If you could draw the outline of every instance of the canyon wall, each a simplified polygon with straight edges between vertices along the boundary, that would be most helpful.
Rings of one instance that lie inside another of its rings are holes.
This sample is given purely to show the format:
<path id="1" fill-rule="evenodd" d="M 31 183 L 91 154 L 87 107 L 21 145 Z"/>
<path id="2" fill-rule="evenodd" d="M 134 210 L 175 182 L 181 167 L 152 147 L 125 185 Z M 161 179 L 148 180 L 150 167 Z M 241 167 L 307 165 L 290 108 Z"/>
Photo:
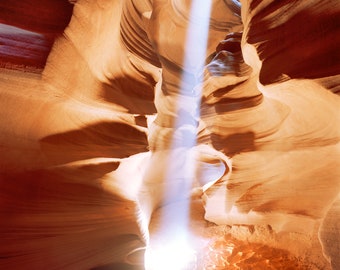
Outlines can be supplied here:
<path id="1" fill-rule="evenodd" d="M 233 237 L 263 243 L 288 250 L 310 263 L 309 269 L 337 269 L 339 249 L 339 228 L 340 153 L 339 44 L 339 4 L 335 1 L 259 1 L 213 0 L 207 27 L 207 39 L 203 40 L 203 17 L 189 17 L 193 1 L 162 0 L 146 1 L 47 1 L 42 4 L 32 1 L 6 1 L 0 4 L 0 60 L 2 68 L 0 75 L 0 152 L 0 238 L 4 240 L 0 250 L 0 269 L 128 269 L 126 263 L 142 267 L 144 246 L 156 248 L 174 234 L 171 229 L 180 223 L 178 210 L 189 204 L 191 233 L 196 245 L 205 244 L 214 229 L 228 228 Z M 265 228 L 272 233 L 270 240 L 266 235 L 246 236 L 234 227 Z M 193 42 L 187 45 L 190 27 L 200 29 L 193 34 Z M 161 229 L 161 219 L 167 216 L 167 235 Z"/>

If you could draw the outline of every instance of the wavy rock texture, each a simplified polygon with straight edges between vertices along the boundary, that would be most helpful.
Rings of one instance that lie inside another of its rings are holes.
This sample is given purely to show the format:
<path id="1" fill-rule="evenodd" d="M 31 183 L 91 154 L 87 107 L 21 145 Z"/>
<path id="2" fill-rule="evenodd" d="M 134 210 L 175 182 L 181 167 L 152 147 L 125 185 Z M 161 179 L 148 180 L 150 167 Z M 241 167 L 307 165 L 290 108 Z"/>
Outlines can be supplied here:
<path id="1" fill-rule="evenodd" d="M 56 37 L 60 36 L 69 22 L 72 12 L 73 6 L 67 1 L 62 1 L 50 0 L 42 2 L 33 0 L 21 1 L 5 0 L 0 3 L 0 41 L 1 47 L 0 51 L 1 59 L 1 66 L 6 66 L 20 68 L 26 67 L 32 69 L 43 68 L 45 64 L 50 50 Z"/>
<path id="2" fill-rule="evenodd" d="M 340 173 L 339 84 L 339 4 L 335 1 L 240 1 L 212 1 L 207 47 L 199 59 L 201 41 L 196 39 L 191 47 L 186 47 L 185 42 L 191 24 L 201 27 L 201 18 L 190 18 L 191 1 L 164 0 L 144 1 L 79 1 L 47 1 L 42 4 L 29 1 L 0 3 L 1 65 L 12 68 L 21 67 L 21 71 L 3 69 L 0 75 L 1 156 L 0 161 L 0 237 L 5 242 L 0 247 L 0 268 L 13 269 L 133 269 L 143 264 L 144 247 L 155 249 L 173 239 L 181 222 L 179 210 L 189 206 L 190 241 L 202 253 L 211 239 L 222 236 L 227 251 L 229 235 L 242 247 L 239 241 L 255 243 L 241 255 L 232 252 L 226 257 L 235 266 L 258 269 L 289 259 L 289 266 L 294 265 L 294 256 L 303 261 L 296 269 L 337 269 L 339 249 L 338 241 Z M 216 254 L 201 263 L 197 269 L 207 269 L 209 263 L 222 266 L 215 259 L 222 244 L 213 244 Z M 255 262 L 262 252 L 270 253 L 270 247 L 275 248 L 278 258 L 270 257 L 273 262 Z M 193 161 L 196 165 L 194 172 L 189 170 Z M 52 41 L 62 33 L 50 50 Z M 165 218 L 167 233 L 162 230 Z M 43 73 L 36 72 L 44 66 Z"/>

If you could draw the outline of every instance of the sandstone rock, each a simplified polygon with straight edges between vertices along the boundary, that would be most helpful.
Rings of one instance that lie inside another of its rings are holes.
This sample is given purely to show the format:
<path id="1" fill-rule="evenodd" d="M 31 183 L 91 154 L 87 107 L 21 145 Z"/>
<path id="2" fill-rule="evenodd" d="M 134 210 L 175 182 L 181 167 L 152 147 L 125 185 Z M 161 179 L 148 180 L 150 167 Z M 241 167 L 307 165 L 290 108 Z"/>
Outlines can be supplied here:
<path id="1" fill-rule="evenodd" d="M 149 253 L 169 244 L 184 230 L 193 249 L 197 251 L 196 269 L 238 267 L 260 269 L 284 265 L 298 269 L 337 269 L 339 249 L 337 227 L 338 220 L 340 111 L 339 106 L 338 16 L 340 11 L 336 0 L 300 2 L 213 0 L 209 20 L 204 24 L 205 15 L 201 12 L 192 17 L 190 11 L 193 1 L 162 0 L 146 1 L 79 0 L 73 1 L 20 2 L 6 1 L 0 5 L 1 64 L 7 68 L 20 67 L 21 71 L 2 69 L 0 75 L 0 145 L 1 149 L 0 170 L 0 237 L 5 242 L 0 248 L 0 268 L 13 269 L 124 269 L 126 263 L 143 267 L 145 247 Z M 45 68 L 33 74 L 28 67 Z M 198 29 L 189 43 L 191 28 Z M 206 39 L 203 27 L 208 30 Z M 203 251 L 210 248 L 208 256 Z"/>

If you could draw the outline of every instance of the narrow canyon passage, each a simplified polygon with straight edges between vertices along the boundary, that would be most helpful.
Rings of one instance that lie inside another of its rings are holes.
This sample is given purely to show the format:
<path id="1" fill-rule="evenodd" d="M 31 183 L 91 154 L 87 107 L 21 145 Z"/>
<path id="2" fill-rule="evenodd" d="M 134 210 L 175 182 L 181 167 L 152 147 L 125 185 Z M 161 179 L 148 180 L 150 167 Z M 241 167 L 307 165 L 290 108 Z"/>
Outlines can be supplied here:
<path id="1" fill-rule="evenodd" d="M 203 10 L 201 1 L 157 0 L 46 1 L 42 4 L 34 0 L 15 1 L 5 0 L 0 7 L 0 269 L 114 269 L 119 270 L 154 269 L 296 269 L 339 270 L 340 174 L 340 98 L 339 23 L 340 7 L 337 0 L 326 1 L 316 0 L 306 2 L 265 0 L 261 1 L 213 0 Z M 192 12 L 197 1 L 197 13 Z"/>

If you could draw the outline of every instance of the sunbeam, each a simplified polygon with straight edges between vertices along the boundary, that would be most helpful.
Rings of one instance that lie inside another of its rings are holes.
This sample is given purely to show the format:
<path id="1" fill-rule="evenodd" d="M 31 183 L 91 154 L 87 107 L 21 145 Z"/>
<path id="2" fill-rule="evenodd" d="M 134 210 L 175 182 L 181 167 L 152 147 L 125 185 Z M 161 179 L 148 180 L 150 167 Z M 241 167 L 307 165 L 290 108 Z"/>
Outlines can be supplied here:
<path id="1" fill-rule="evenodd" d="M 163 205 L 173 201 L 183 201 L 180 208 L 181 209 L 169 210 L 174 212 L 162 214 L 159 232 L 169 235 L 171 240 L 155 250 L 151 248 L 147 248 L 145 255 L 145 267 L 147 270 L 166 269 L 173 269 L 178 270 L 195 268 L 195 254 L 189 243 L 187 235 L 188 222 L 189 216 L 190 192 L 193 186 L 196 163 L 193 148 L 196 144 L 197 128 L 199 116 L 199 110 L 201 95 L 201 89 L 194 87 L 200 84 L 200 76 L 205 62 L 210 19 L 211 1 L 193 0 L 191 4 L 191 9 L 188 26 L 183 64 L 183 70 L 180 88 L 178 92 L 176 113 L 177 117 L 174 126 L 175 131 L 173 135 L 171 149 L 167 158 L 169 166 L 165 175 L 164 192 Z"/>

